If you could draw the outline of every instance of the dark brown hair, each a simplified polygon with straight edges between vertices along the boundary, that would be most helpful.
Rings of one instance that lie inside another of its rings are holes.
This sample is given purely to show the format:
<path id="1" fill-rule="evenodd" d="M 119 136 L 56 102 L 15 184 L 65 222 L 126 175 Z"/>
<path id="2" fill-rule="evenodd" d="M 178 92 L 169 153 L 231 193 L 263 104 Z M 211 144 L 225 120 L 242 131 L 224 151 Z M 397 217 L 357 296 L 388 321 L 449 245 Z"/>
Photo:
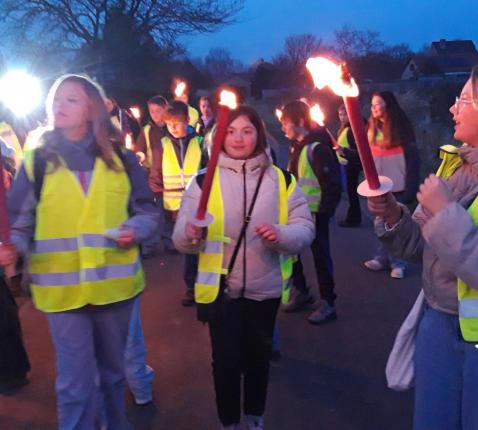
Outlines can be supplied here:
<path id="1" fill-rule="evenodd" d="M 374 92 L 372 96 L 377 96 L 383 99 L 385 103 L 386 115 L 381 129 L 383 136 L 383 143 L 384 147 L 389 148 L 400 146 L 405 146 L 415 141 L 415 135 L 411 124 L 407 116 L 400 106 L 394 94 L 389 91 Z M 373 118 L 372 114 L 369 119 L 368 138 L 371 145 L 377 145 L 376 137 L 379 126 L 379 120 L 374 118 Z"/>
<path id="2" fill-rule="evenodd" d="M 103 89 L 95 82 L 89 78 L 82 75 L 69 74 L 59 77 L 52 86 L 47 96 L 46 103 L 46 108 L 50 124 L 53 124 L 53 102 L 57 91 L 62 84 L 66 82 L 70 82 L 75 83 L 81 86 L 87 95 L 89 102 L 90 114 L 89 127 L 94 137 L 94 142 L 97 154 L 111 170 L 120 170 L 123 168 L 115 163 L 113 156 L 114 151 L 112 146 L 113 142 L 121 142 L 123 138 L 122 134 L 112 123 L 108 112 L 105 105 L 105 95 Z M 54 129 L 44 132 L 40 138 L 40 146 L 38 150 L 42 152 L 42 156 L 48 161 L 52 163 L 54 171 L 60 165 L 60 161 L 57 148 L 60 143 L 59 136 L 59 130 Z"/>
<path id="3" fill-rule="evenodd" d="M 166 119 L 171 118 L 179 118 L 183 119 L 187 121 L 189 115 L 188 112 L 188 106 L 184 103 L 180 101 L 175 100 L 170 103 L 165 113 L 165 117 Z"/>
<path id="4" fill-rule="evenodd" d="M 310 131 L 312 127 L 311 123 L 310 108 L 307 104 L 299 100 L 295 100 L 286 104 L 282 110 L 282 119 L 290 120 L 296 127 L 300 124 L 300 120 L 303 120 L 304 127 L 309 131 Z"/>
<path id="5" fill-rule="evenodd" d="M 168 104 L 168 102 L 165 97 L 164 97 L 160 95 L 156 95 L 152 97 L 147 101 L 148 106 L 149 105 L 152 104 L 157 105 L 162 107 L 166 107 Z"/>
<path id="6" fill-rule="evenodd" d="M 261 118 L 255 109 L 250 106 L 246 105 L 242 105 L 237 108 L 230 111 L 228 116 L 227 123 L 228 127 L 233 121 L 242 116 L 246 116 L 252 124 L 256 130 L 257 134 L 257 141 L 256 148 L 253 155 L 257 155 L 258 153 L 266 150 L 267 146 L 267 140 L 266 135 L 265 126 Z"/>

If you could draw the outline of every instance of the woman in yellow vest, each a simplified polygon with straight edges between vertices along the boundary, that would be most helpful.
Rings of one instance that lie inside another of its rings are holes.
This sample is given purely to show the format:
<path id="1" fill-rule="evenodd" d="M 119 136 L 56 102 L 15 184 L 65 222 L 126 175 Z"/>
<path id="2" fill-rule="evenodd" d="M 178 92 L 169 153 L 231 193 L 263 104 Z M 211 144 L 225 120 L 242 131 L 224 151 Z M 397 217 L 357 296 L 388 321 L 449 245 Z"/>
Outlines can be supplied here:
<path id="1" fill-rule="evenodd" d="M 305 197 L 291 175 L 273 166 L 266 153 L 266 140 L 264 126 L 258 114 L 250 107 L 242 106 L 229 114 L 227 134 L 213 182 L 208 209 L 215 219 L 205 231 L 191 223 L 197 209 L 204 175 L 200 173 L 190 183 L 184 195 L 173 235 L 174 244 L 182 252 L 199 253 L 198 273 L 195 288 L 195 298 L 199 307 L 213 303 L 216 311 L 208 320 L 212 346 L 213 372 L 219 417 L 224 429 L 239 429 L 241 416 L 241 377 L 244 377 L 244 411 L 249 429 L 262 429 L 268 381 L 269 361 L 275 319 L 281 296 L 288 297 L 292 262 L 288 255 L 296 254 L 311 243 L 314 237 L 314 227 Z M 254 203 L 249 223 L 240 241 L 241 231 L 253 201 Z M 231 264 L 233 253 L 237 257 Z"/>
<path id="2" fill-rule="evenodd" d="M 10 190 L 9 205 L 12 245 L 0 247 L 0 263 L 4 265 L 15 261 L 17 253 L 30 255 L 31 286 L 34 303 L 47 317 L 56 354 L 57 374 L 56 383 L 59 429 L 91 429 L 95 428 L 100 412 L 108 429 L 129 429 L 124 410 L 124 352 L 133 301 L 143 291 L 144 279 L 137 245 L 156 228 L 156 211 L 146 178 L 133 153 L 120 148 L 121 135 L 111 122 L 105 107 L 102 89 L 87 78 L 76 75 L 67 75 L 58 79 L 50 90 L 47 100 L 47 111 L 52 129 L 41 136 L 38 147 L 25 153 L 24 162 Z M 104 411 L 98 411 L 98 389 L 104 398 Z"/>
<path id="3" fill-rule="evenodd" d="M 448 146 L 442 149 L 443 162 L 436 175 L 430 175 L 421 186 L 417 195 L 419 205 L 412 216 L 405 204 L 397 203 L 392 193 L 369 199 L 369 209 L 376 217 L 375 226 L 377 235 L 390 251 L 405 258 L 423 262 L 423 288 L 425 299 L 424 313 L 418 325 L 414 360 L 415 382 L 415 397 L 414 430 L 465 430 L 478 428 L 478 194 L 478 68 L 474 68 L 472 75 L 450 109 L 455 125 L 454 139 L 464 143 L 460 149 Z"/>

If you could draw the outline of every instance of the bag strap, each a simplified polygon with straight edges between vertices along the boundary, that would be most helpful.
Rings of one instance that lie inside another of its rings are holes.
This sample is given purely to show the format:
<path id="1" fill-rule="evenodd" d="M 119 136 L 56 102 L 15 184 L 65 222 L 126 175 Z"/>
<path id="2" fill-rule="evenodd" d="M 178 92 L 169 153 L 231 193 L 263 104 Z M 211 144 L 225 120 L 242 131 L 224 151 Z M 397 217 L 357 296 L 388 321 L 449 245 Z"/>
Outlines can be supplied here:
<path id="1" fill-rule="evenodd" d="M 238 240 L 233 251 L 231 259 L 229 263 L 227 273 L 229 274 L 231 273 L 237 257 L 240 246 L 245 236 L 246 231 L 251 219 L 252 212 L 257 198 L 258 194 L 265 172 L 266 168 L 263 168 L 260 174 L 260 176 L 251 201 L 248 212 L 244 220 Z"/>

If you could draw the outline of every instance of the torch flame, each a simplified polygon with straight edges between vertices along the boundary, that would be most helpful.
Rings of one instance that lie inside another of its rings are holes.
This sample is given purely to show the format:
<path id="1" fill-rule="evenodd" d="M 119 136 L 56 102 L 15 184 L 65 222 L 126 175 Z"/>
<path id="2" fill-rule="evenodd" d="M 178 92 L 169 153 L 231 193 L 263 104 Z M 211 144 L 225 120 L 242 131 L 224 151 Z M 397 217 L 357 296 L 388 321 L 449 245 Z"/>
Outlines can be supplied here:
<path id="1" fill-rule="evenodd" d="M 237 99 L 235 93 L 227 90 L 222 90 L 220 94 L 220 99 L 219 104 L 222 105 L 229 107 L 231 109 L 236 109 L 237 107 Z"/>
<path id="2" fill-rule="evenodd" d="M 141 112 L 139 108 L 137 107 L 130 107 L 130 109 L 129 109 L 134 118 L 138 120 L 139 119 L 141 118 Z"/>
<path id="3" fill-rule="evenodd" d="M 311 119 L 319 125 L 324 126 L 325 115 L 324 114 L 319 104 L 314 104 L 310 109 L 310 115 Z"/>
<path id="4" fill-rule="evenodd" d="M 176 97 L 179 97 L 183 95 L 186 89 L 186 83 L 182 81 L 179 81 L 178 84 L 177 84 L 174 92 Z"/>
<path id="5" fill-rule="evenodd" d="M 125 139 L 125 145 L 126 149 L 132 150 L 133 148 L 133 143 L 131 134 L 126 134 Z"/>
<path id="6" fill-rule="evenodd" d="M 283 114 L 282 110 L 277 108 L 275 111 L 275 114 L 278 120 L 281 121 L 282 116 Z"/>
<path id="7" fill-rule="evenodd" d="M 349 82 L 346 82 L 343 77 L 343 69 L 341 65 L 335 63 L 330 60 L 323 57 L 313 57 L 308 59 L 306 66 L 312 76 L 315 86 L 319 89 L 329 86 L 335 94 L 344 97 L 357 97 L 359 93 L 358 87 L 352 77 Z"/>

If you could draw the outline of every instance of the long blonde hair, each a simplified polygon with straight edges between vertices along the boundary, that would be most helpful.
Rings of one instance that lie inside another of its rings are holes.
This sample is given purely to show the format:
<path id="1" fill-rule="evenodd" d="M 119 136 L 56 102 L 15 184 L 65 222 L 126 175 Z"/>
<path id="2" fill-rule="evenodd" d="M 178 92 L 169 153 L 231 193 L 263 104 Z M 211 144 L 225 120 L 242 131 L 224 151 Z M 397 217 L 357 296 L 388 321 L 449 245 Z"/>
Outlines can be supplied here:
<path id="1" fill-rule="evenodd" d="M 113 146 L 113 142 L 121 142 L 123 138 L 122 134 L 112 123 L 105 105 L 105 94 L 101 86 L 86 76 L 74 74 L 68 74 L 60 77 L 56 80 L 49 91 L 46 101 L 46 107 L 49 123 L 53 125 L 53 100 L 58 89 L 64 82 L 72 82 L 80 85 L 85 92 L 89 100 L 90 106 L 90 118 L 89 125 L 94 137 L 94 144 L 98 155 L 111 170 L 120 170 L 123 168 L 115 163 L 113 155 L 114 151 Z M 60 162 L 57 149 L 59 142 L 58 135 L 58 131 L 53 127 L 48 131 L 44 132 L 40 139 L 41 142 L 38 149 L 46 160 L 52 163 L 55 170 L 59 166 Z"/>

